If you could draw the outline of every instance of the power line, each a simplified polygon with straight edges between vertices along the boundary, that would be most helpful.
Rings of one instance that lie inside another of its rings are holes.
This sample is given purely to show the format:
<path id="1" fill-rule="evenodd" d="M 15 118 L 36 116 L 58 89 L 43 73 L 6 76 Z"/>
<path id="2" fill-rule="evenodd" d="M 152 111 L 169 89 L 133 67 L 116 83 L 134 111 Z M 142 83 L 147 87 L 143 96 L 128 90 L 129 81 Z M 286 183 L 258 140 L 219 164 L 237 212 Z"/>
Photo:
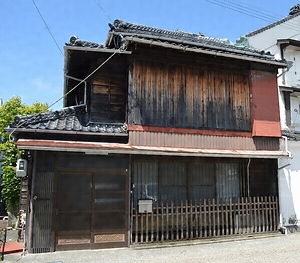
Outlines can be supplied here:
<path id="1" fill-rule="evenodd" d="M 120 52 L 122 52 L 121 49 L 119 49 L 116 51 L 101 64 L 94 70 L 82 80 L 70 90 L 67 92 L 61 97 L 49 106 L 48 108 L 50 108 L 66 96 L 74 90 L 85 81 L 91 76 L 106 63 L 117 53 Z"/>
<path id="2" fill-rule="evenodd" d="M 53 40 L 60 52 L 63 57 L 63 53 L 57 42 L 50 29 L 45 20 L 34 0 L 32 0 L 33 3 L 36 9 L 45 25 L 47 29 Z"/>
<path id="3" fill-rule="evenodd" d="M 109 61 L 114 55 L 118 53 L 122 53 L 124 51 L 124 47 L 121 47 L 118 49 L 113 53 L 102 63 L 94 70 L 82 80 L 76 85 L 62 96 L 57 100 L 49 106 L 46 108 L 49 109 L 58 102 L 74 90 L 91 76 Z M 28 121 L 28 120 L 24 122 L 22 122 L 18 125 L 12 131 L 9 135 L 10 140 L 12 135 L 20 126 L 21 126 L 27 123 Z"/>
<path id="4" fill-rule="evenodd" d="M 250 8 L 246 7 L 230 1 L 225 1 L 211 0 L 207 0 L 207 1 L 212 3 L 241 13 L 257 18 L 264 20 L 268 22 L 273 22 L 269 16 L 267 15 L 266 15 L 260 11 L 254 10 Z"/>
<path id="5" fill-rule="evenodd" d="M 103 12 L 108 19 L 111 21 L 109 22 L 113 22 L 111 18 L 109 16 L 104 9 L 97 0 L 95 0 L 95 1 L 98 6 Z"/>
<path id="6" fill-rule="evenodd" d="M 233 1 L 227 0 L 228 1 L 222 0 L 224 1 L 216 0 L 207 0 L 207 1 L 220 6 L 239 12 L 259 19 L 263 20 L 267 22 L 272 23 L 276 20 L 280 20 L 281 19 L 280 15 L 273 13 L 277 16 L 271 15 L 269 15 L 270 11 L 264 10 L 267 13 L 263 13 L 261 8 L 256 7 L 252 5 L 243 5 Z M 280 25 L 296 30 L 300 30 L 299 25 L 290 21 L 287 21 L 284 25 Z M 250 8 L 250 6 L 252 7 L 254 8 Z"/>
<path id="7" fill-rule="evenodd" d="M 222 0 L 205 0 L 208 2 L 233 10 L 261 20 L 265 21 L 269 23 L 274 23 L 274 21 L 279 20 L 281 19 L 278 14 L 265 10 L 267 12 L 263 12 L 261 8 L 256 7 L 252 5 L 247 5 L 243 4 L 243 5 L 233 1 L 227 0 L 228 1 Z M 286 21 L 285 24 L 281 24 L 280 26 L 282 26 L 295 30 L 300 30 L 300 28 L 298 24 L 294 23 L 291 21 Z M 275 15 L 270 15 L 270 13 L 274 14 Z"/>

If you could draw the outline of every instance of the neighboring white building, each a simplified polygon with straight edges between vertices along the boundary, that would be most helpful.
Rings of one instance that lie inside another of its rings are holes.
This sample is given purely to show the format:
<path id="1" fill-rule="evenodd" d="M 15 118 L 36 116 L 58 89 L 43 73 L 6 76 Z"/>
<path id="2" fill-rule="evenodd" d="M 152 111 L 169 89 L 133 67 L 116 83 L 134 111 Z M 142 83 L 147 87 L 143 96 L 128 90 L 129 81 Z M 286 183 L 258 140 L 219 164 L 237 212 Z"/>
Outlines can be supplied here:
<path id="1" fill-rule="evenodd" d="M 282 226 L 288 227 L 293 226 L 300 225 L 300 3 L 290 9 L 290 13 L 284 18 L 276 22 L 252 32 L 239 39 L 236 44 L 246 45 L 266 51 L 270 51 L 277 59 L 284 59 L 289 62 L 289 67 L 278 74 L 279 98 L 282 133 L 287 139 L 287 147 L 293 158 L 291 159 L 279 159 L 278 164 L 278 178 L 280 205 L 280 213 Z"/>

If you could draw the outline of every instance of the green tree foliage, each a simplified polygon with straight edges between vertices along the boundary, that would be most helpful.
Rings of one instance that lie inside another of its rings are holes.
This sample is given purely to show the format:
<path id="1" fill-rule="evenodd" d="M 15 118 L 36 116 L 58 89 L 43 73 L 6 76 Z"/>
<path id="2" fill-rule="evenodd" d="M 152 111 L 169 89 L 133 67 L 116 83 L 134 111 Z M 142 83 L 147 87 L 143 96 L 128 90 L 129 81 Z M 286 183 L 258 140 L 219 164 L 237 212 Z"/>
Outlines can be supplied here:
<path id="1" fill-rule="evenodd" d="M 20 97 L 12 97 L 10 100 L 3 104 L 0 108 L 0 151 L 2 154 L 2 158 L 1 162 L 2 168 L 2 194 L 5 200 L 8 209 L 15 209 L 18 203 L 20 195 L 20 179 L 16 177 L 16 162 L 18 157 L 23 152 L 17 149 L 12 137 L 5 129 L 13 122 L 14 118 L 18 115 L 28 115 L 48 111 L 48 105 L 42 103 L 36 102 L 31 106 L 23 104 Z"/>

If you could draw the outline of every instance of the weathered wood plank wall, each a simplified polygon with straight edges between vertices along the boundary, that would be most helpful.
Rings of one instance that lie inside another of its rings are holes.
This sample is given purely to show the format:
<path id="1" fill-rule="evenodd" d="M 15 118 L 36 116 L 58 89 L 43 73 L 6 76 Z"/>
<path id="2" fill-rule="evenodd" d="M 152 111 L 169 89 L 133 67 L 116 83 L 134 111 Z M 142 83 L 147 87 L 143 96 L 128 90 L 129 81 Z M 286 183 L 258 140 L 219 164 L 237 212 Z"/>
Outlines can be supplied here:
<path id="1" fill-rule="evenodd" d="M 125 58 L 117 58 L 117 60 L 113 60 L 109 62 L 96 72 L 93 76 L 90 100 L 90 117 L 91 121 L 99 122 L 117 123 L 121 123 L 125 122 L 126 111 L 127 97 L 127 73 L 126 66 L 127 64 Z"/>
<path id="2" fill-rule="evenodd" d="M 229 130 L 247 131 L 251 130 L 249 91 L 249 83 L 247 74 L 224 70 L 208 68 L 198 64 L 173 64 L 162 62 L 159 63 L 141 59 L 136 59 L 133 64 L 133 69 L 131 90 L 134 103 L 130 105 L 129 120 L 129 124 L 165 127 L 175 127 Z"/>

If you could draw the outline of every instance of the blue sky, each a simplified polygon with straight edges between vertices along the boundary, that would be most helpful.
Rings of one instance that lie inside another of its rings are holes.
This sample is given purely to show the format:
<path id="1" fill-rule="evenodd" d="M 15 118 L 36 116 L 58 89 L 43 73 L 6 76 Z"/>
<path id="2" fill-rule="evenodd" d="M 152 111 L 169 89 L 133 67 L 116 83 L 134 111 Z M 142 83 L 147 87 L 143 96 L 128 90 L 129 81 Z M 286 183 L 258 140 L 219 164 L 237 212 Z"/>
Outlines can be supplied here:
<path id="1" fill-rule="evenodd" d="M 223 0 L 186 0 L 182 1 L 168 0 L 129 0 L 125 1 L 91 0 L 53 0 L 49 1 L 41 0 L 0 0 L 0 97 L 5 102 L 13 96 L 20 96 L 23 102 L 29 105 L 36 101 L 51 104 L 62 96 L 63 86 L 63 70 L 64 64 L 63 47 L 73 34 L 81 39 L 100 43 L 104 43 L 109 29 L 108 24 L 114 20 L 119 19 L 134 23 L 172 30 L 180 30 L 193 33 L 203 33 L 208 37 L 227 38 L 234 42 L 240 36 L 287 16 L 291 7 L 300 2 L 289 0 L 233 0 L 229 1 Z M 53 110 L 62 108 L 62 100 L 52 107 Z M 47 26 L 42 21 L 41 14 Z"/>

